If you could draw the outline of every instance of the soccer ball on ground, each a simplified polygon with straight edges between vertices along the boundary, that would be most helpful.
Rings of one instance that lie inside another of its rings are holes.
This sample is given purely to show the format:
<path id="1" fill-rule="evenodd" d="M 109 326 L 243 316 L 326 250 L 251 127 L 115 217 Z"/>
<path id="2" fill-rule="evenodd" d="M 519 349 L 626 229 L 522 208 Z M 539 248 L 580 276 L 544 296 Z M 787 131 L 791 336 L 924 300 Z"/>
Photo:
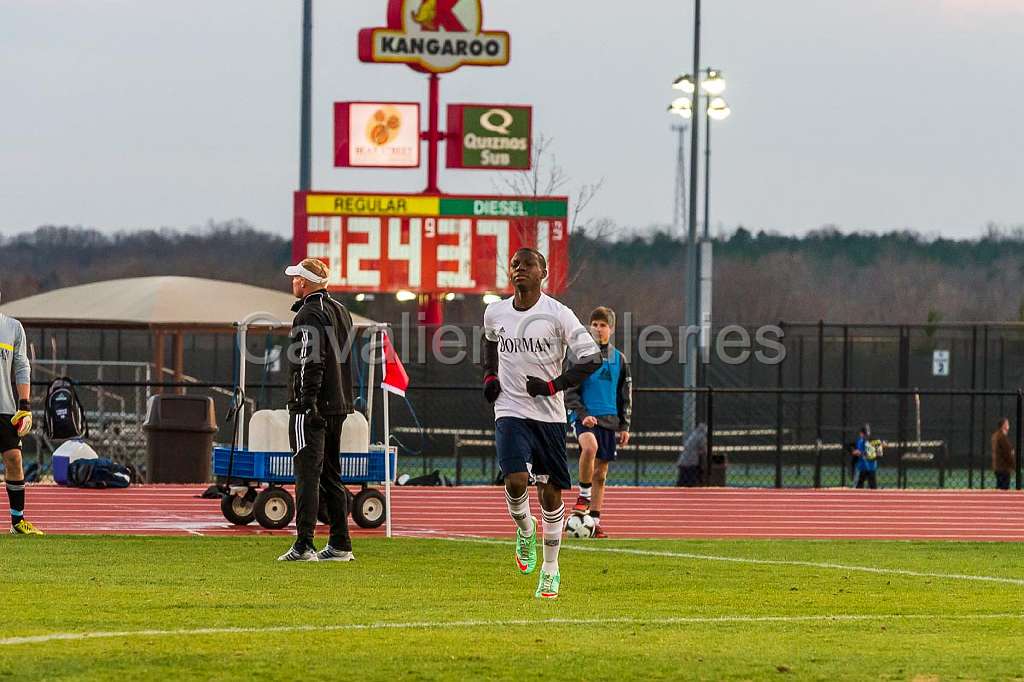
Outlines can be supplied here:
<path id="1" fill-rule="evenodd" d="M 582 515 L 574 513 L 570 515 L 566 523 L 566 532 L 569 537 L 578 538 L 589 538 L 593 535 L 596 525 L 594 518 L 588 514 Z"/>

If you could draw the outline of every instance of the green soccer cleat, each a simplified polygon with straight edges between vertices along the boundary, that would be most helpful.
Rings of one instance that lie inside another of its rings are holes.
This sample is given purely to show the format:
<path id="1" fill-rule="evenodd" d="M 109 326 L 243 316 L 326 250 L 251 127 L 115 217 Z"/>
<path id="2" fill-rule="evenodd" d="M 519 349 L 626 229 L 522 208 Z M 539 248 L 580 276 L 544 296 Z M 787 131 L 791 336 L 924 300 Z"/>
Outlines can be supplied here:
<path id="1" fill-rule="evenodd" d="M 536 544 L 538 523 L 536 518 L 533 516 L 533 533 L 527 536 L 523 534 L 521 530 L 517 528 L 516 535 L 516 544 L 515 559 L 518 570 L 523 574 L 530 574 L 535 570 L 537 561 L 537 551 Z"/>
<path id="2" fill-rule="evenodd" d="M 541 570 L 540 577 L 537 589 L 535 593 L 535 598 L 548 599 L 557 599 L 558 597 L 560 582 L 560 572 L 550 573 Z"/>
<path id="3" fill-rule="evenodd" d="M 33 524 L 26 520 L 22 519 L 16 524 L 11 527 L 10 533 L 14 535 L 36 535 L 40 536 L 45 534 L 41 530 L 37 529 Z"/>

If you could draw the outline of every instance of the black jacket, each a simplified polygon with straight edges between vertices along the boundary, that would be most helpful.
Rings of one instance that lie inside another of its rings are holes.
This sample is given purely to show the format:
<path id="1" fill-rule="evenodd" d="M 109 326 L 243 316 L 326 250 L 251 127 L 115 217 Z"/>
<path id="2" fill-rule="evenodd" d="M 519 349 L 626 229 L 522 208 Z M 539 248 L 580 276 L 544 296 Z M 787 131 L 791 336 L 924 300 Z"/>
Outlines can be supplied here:
<path id="1" fill-rule="evenodd" d="M 317 291 L 296 302 L 292 309 L 296 313 L 290 333 L 291 346 L 288 355 L 292 363 L 287 407 L 292 414 L 302 414 L 314 408 L 321 415 L 341 415 L 353 412 L 352 354 L 355 341 L 352 319 L 346 308 L 330 297 L 326 291 Z"/>

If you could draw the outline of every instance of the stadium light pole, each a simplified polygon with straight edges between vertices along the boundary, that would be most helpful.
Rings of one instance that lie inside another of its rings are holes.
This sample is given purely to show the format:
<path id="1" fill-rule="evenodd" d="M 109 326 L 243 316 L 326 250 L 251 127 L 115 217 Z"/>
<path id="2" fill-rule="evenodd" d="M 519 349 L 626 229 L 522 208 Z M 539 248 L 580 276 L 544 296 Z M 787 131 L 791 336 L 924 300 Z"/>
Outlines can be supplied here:
<path id="1" fill-rule="evenodd" d="M 311 71 L 312 55 L 312 0 L 303 0 L 302 39 L 302 67 L 301 90 L 300 119 L 300 170 L 299 187 L 300 191 L 309 191 L 311 187 L 311 87 L 312 75 Z"/>
<path id="2" fill-rule="evenodd" d="M 700 318 L 699 303 L 699 279 L 697 249 L 696 213 L 697 203 L 697 157 L 699 146 L 699 135 L 700 123 L 699 108 L 700 104 L 698 91 L 695 87 L 690 98 L 691 108 L 693 115 L 691 119 L 689 196 L 688 217 L 688 245 L 686 257 L 687 284 L 685 345 L 686 353 L 684 369 L 684 388 L 694 389 L 697 385 L 697 342 L 691 331 L 699 329 Z M 693 74 L 699 74 L 700 60 L 701 0 L 694 0 Z M 694 429 L 696 422 L 696 395 L 691 392 L 684 395 L 683 433 L 687 434 Z"/>
<path id="3" fill-rule="evenodd" d="M 696 95 L 703 95 L 705 104 L 704 112 L 708 119 L 708 127 L 704 140 L 704 200 L 703 233 L 697 248 L 697 265 L 696 304 L 699 329 L 699 350 L 704 351 L 710 342 L 710 335 L 712 300 L 712 246 L 710 240 L 709 208 L 710 204 L 710 148 L 711 122 L 727 118 L 732 111 L 721 95 L 726 90 L 726 82 L 720 70 L 711 68 L 696 70 L 698 79 L 689 74 L 678 77 L 673 83 L 673 88 L 690 96 L 674 99 L 668 111 L 688 119 L 693 117 L 693 100 Z M 696 386 L 704 385 L 706 381 L 703 365 L 698 362 Z M 692 206 L 691 219 L 695 225 L 696 208 Z M 691 158 L 691 169 L 697 167 Z"/>

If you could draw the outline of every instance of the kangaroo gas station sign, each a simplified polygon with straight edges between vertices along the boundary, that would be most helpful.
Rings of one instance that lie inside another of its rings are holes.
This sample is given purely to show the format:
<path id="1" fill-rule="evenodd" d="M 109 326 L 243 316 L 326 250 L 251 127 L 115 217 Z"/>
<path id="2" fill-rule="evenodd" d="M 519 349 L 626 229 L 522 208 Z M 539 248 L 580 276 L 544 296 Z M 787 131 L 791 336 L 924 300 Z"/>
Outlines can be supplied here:
<path id="1" fill-rule="evenodd" d="M 427 129 L 420 131 L 420 104 L 407 102 L 335 102 L 334 165 L 343 167 L 414 168 L 421 166 L 420 144 L 427 143 L 427 184 L 422 194 L 396 194 L 372 192 L 295 192 L 294 201 L 293 255 L 297 258 L 317 257 L 329 265 L 331 289 L 349 292 L 394 292 L 403 289 L 426 295 L 439 311 L 438 296 L 444 293 L 495 293 L 511 291 L 506 270 L 510 255 L 521 246 L 535 247 L 548 258 L 549 276 L 545 289 L 555 294 L 566 286 L 568 267 L 567 197 L 471 196 L 443 193 L 438 187 L 439 143 L 445 142 L 447 168 L 518 172 L 532 168 L 532 109 L 529 105 L 461 103 L 447 107 L 447 131 L 440 128 L 440 76 L 464 66 L 504 66 L 510 62 L 509 33 L 484 29 L 482 0 L 388 0 L 385 26 L 361 29 L 358 35 L 358 58 L 365 63 L 403 64 L 428 76 L 428 102 L 423 117 Z"/>
<path id="2" fill-rule="evenodd" d="M 362 29 L 359 33 L 359 57 L 361 61 L 379 63 L 403 63 L 431 73 L 446 73 L 465 65 L 488 66 L 503 66 L 509 62 L 509 36 L 507 32 L 482 30 L 482 0 L 389 0 L 386 27 Z"/>

